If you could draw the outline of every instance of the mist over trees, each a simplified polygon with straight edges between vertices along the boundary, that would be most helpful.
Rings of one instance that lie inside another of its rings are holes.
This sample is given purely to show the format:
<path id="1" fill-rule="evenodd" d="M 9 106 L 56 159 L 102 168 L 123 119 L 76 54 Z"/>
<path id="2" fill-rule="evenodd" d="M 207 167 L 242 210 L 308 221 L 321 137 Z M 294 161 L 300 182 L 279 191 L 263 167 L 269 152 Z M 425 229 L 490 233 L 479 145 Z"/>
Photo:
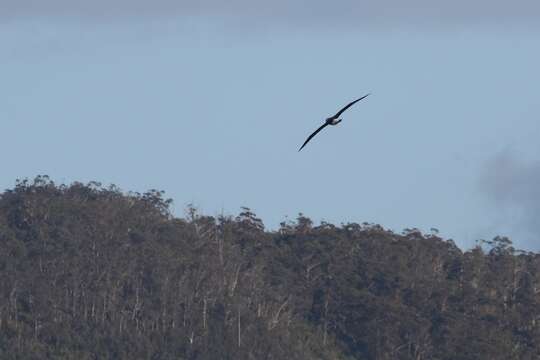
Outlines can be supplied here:
<path id="1" fill-rule="evenodd" d="M 295 221 L 282 223 L 278 231 L 266 231 L 262 220 L 247 207 L 236 216 L 207 216 L 190 207 L 185 218 L 173 217 L 163 192 L 154 190 L 143 193 L 124 193 L 114 186 L 104 187 L 97 182 L 57 185 L 44 175 L 31 180 L 18 181 L 15 187 L 0 194 L 0 359 L 296 359 L 453 359 L 540 359 L 540 255 L 514 249 L 509 238 L 499 237 L 478 243 L 477 247 L 464 252 L 451 241 L 410 228 L 398 235 L 375 224 L 315 224 L 301 213 Z"/>

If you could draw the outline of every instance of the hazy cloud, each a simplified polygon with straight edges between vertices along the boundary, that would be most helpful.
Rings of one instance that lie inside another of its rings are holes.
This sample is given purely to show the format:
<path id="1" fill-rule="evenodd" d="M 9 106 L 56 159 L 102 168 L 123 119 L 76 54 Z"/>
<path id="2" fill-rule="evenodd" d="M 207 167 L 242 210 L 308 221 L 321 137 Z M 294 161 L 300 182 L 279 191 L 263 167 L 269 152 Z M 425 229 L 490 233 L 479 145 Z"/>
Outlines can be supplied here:
<path id="1" fill-rule="evenodd" d="M 535 241 L 534 247 L 540 246 L 540 209 L 540 161 L 530 162 L 521 161 L 514 152 L 507 150 L 497 155 L 487 164 L 482 179 L 482 185 L 486 193 L 498 208 L 501 215 L 501 222 L 514 227 L 513 231 Z"/>
<path id="2" fill-rule="evenodd" d="M 226 16 L 251 21 L 274 22 L 284 22 L 292 24 L 302 24 L 311 23 L 323 26 L 385 24 L 398 24 L 403 23 L 415 26 L 426 24 L 438 24 L 442 25 L 490 23 L 499 24 L 507 22 L 534 23 L 540 20 L 540 1 L 536 0 L 457 0 L 453 1 L 431 0 L 381 0 L 373 1 L 344 0 L 338 1 L 316 0 L 267 0 L 263 1 L 249 0 L 90 0 L 0 0 L 0 19 L 18 19 L 32 17 L 84 17 L 90 19 L 103 19 L 190 16 Z"/>

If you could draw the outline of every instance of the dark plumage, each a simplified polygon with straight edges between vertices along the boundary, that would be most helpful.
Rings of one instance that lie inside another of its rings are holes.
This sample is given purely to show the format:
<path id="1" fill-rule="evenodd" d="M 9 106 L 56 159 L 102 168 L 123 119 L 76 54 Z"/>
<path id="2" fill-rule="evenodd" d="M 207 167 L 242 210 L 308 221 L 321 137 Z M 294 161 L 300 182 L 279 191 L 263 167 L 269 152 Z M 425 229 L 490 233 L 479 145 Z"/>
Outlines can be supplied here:
<path id="1" fill-rule="evenodd" d="M 335 115 L 326 119 L 325 123 L 312 133 L 306 140 L 303 144 L 298 151 L 302 150 L 303 147 L 317 134 L 324 128 L 329 125 L 336 125 L 342 121 L 342 119 L 339 119 L 339 116 L 350 107 L 359 101 L 365 98 L 371 94 L 368 93 L 362 97 L 351 102 L 338 111 Z"/>

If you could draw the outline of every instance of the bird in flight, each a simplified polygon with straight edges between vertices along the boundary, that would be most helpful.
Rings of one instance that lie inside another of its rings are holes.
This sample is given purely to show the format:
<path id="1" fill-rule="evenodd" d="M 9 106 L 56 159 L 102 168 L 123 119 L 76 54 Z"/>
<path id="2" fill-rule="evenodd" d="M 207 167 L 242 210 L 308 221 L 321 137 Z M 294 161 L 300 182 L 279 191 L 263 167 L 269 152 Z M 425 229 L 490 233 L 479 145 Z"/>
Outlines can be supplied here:
<path id="1" fill-rule="evenodd" d="M 342 121 L 339 117 L 341 114 L 354 104 L 370 95 L 370 93 L 367 94 L 362 97 L 351 102 L 338 111 L 335 115 L 326 119 L 325 123 L 316 130 L 308 137 L 304 143 L 300 148 L 298 151 L 302 150 L 303 147 L 317 134 L 324 128 L 329 125 L 336 125 Z"/>

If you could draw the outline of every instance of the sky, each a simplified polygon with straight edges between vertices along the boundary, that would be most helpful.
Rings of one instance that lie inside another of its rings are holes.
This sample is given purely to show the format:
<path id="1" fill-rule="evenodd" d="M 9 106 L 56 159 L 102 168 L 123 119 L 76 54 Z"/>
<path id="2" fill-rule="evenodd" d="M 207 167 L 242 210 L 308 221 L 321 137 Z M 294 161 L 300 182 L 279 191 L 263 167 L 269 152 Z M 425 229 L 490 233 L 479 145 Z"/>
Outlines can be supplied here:
<path id="1" fill-rule="evenodd" d="M 237 214 L 242 206 L 250 207 L 271 230 L 301 212 L 315 221 L 377 223 L 396 232 L 415 227 L 427 232 L 433 227 L 465 249 L 474 246 L 476 240 L 508 235 L 519 249 L 540 250 L 540 101 L 540 45 L 540 3 L 536 1 L 442 1 L 410 0 L 406 7 L 402 1 L 235 1 L 49 0 L 0 0 L 0 131 L 1 189 L 13 188 L 16 180 L 47 173 L 56 183 L 99 181 L 129 191 L 163 190 L 174 201 L 173 212 L 180 217 L 190 202 L 207 215 Z M 308 135 L 345 104 L 369 92 L 373 94 L 344 113 L 342 123 L 321 132 L 301 152 L 297 151 Z"/>

